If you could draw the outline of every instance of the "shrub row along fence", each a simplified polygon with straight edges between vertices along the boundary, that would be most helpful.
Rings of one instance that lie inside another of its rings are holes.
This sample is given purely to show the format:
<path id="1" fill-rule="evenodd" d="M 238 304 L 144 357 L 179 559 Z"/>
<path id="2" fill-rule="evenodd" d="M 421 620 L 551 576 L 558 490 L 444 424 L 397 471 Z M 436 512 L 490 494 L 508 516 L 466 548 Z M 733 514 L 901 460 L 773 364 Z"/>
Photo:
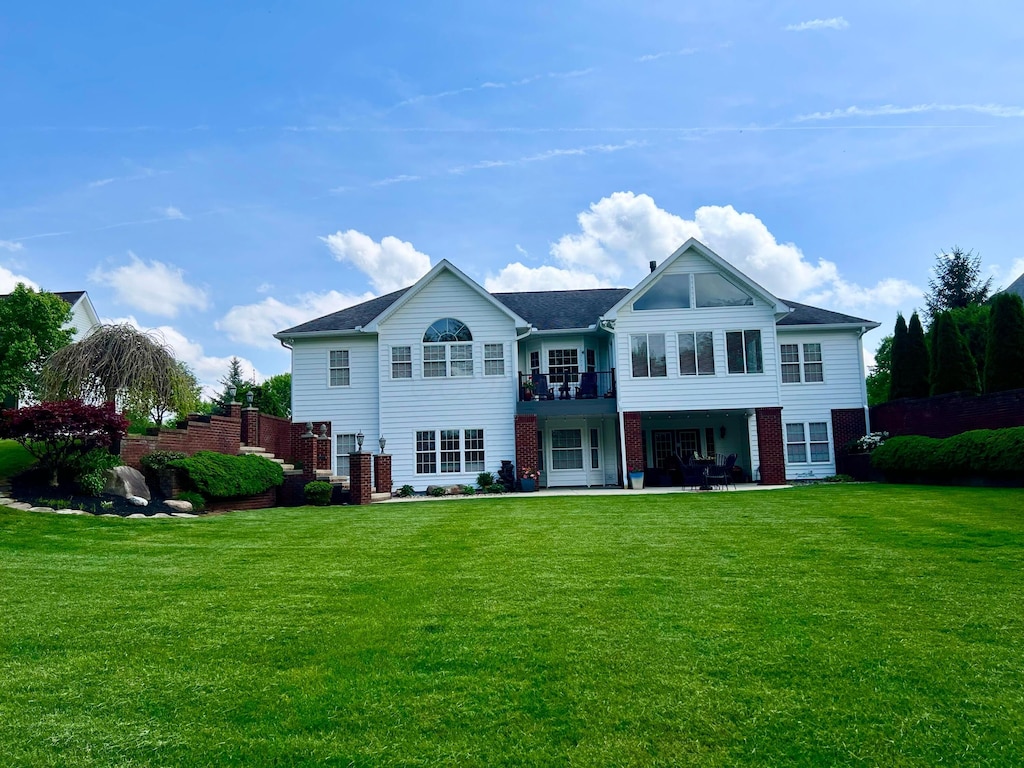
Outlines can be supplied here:
<path id="1" fill-rule="evenodd" d="M 1024 426 L 994 430 L 973 430 L 946 438 L 936 438 L 925 436 L 893 436 L 871 454 L 871 466 L 891 482 L 966 485 L 982 484 L 1024 486 Z"/>

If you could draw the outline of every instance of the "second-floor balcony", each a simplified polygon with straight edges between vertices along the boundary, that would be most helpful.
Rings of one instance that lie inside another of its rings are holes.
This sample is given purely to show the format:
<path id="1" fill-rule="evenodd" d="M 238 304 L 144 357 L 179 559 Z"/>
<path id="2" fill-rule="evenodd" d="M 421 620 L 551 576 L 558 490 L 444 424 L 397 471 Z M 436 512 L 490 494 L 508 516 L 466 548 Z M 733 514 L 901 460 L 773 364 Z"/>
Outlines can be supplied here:
<path id="1" fill-rule="evenodd" d="M 519 373 L 519 402 L 535 402 L 553 401 L 614 399 L 616 395 L 615 370 L 606 371 L 547 373 Z"/>

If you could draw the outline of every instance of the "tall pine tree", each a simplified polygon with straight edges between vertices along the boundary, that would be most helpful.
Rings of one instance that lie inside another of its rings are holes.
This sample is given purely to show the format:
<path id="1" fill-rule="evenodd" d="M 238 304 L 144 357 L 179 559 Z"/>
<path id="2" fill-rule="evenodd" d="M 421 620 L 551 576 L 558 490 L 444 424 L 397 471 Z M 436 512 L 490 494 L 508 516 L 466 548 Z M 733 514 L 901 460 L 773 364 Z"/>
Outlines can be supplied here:
<path id="1" fill-rule="evenodd" d="M 928 397 L 930 392 L 929 354 L 922 325 L 918 314 L 915 310 L 911 317 L 908 328 L 905 358 L 905 365 L 907 372 L 905 382 L 906 396 L 917 398 Z"/>
<path id="2" fill-rule="evenodd" d="M 891 350 L 891 375 L 889 393 L 889 400 L 893 400 L 911 396 L 908 391 L 907 380 L 909 376 L 907 365 L 908 327 L 901 313 L 899 313 L 895 325 Z"/>
<path id="3" fill-rule="evenodd" d="M 981 389 L 976 365 L 965 340 L 948 313 L 943 312 L 936 315 L 932 326 L 931 369 L 931 392 L 932 396 L 955 392 L 963 392 L 978 393 Z"/>
<path id="4" fill-rule="evenodd" d="M 1024 388 L 1024 301 L 1016 294 L 1003 292 L 996 295 L 992 300 L 988 328 L 985 361 L 985 392 L 995 392 Z"/>

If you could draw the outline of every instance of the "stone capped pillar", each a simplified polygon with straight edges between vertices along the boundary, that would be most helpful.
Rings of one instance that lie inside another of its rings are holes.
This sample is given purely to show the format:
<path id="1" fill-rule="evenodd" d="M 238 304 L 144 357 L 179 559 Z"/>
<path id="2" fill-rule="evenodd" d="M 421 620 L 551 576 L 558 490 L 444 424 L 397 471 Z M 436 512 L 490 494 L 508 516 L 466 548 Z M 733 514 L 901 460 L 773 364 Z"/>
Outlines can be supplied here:
<path id="1" fill-rule="evenodd" d="M 521 478 L 523 471 L 528 468 L 536 470 L 539 464 L 539 449 L 537 437 L 538 426 L 536 414 L 522 414 L 516 415 L 514 420 L 515 438 L 516 476 Z"/>
<path id="2" fill-rule="evenodd" d="M 785 448 L 781 415 L 782 407 L 764 407 L 755 409 L 760 467 L 760 485 L 782 485 L 786 483 L 785 460 Z"/>
<path id="3" fill-rule="evenodd" d="M 354 505 L 365 505 L 371 503 L 372 495 L 372 457 L 370 453 L 358 451 L 349 454 L 350 462 L 350 503 Z"/>
<path id="4" fill-rule="evenodd" d="M 321 469 L 330 469 L 333 465 L 331 454 L 331 438 L 328 432 L 328 424 L 320 424 L 319 433 L 316 441 L 317 445 L 317 466 Z"/>
<path id="5" fill-rule="evenodd" d="M 299 437 L 299 460 L 302 464 L 302 472 L 304 482 L 310 482 L 316 479 L 317 459 L 318 454 L 317 445 L 317 439 L 311 429 L 312 424 L 307 424 L 307 431 Z"/>
<path id="6" fill-rule="evenodd" d="M 231 402 L 228 406 L 228 416 L 229 418 L 241 421 L 241 417 L 242 407 L 239 402 Z"/>
<path id="7" fill-rule="evenodd" d="M 241 441 L 244 446 L 259 446 L 259 412 L 258 408 L 252 407 L 248 407 L 242 410 Z"/>
<path id="8" fill-rule="evenodd" d="M 387 454 L 378 454 L 373 456 L 374 474 L 376 486 L 375 493 L 392 493 L 392 456 Z"/>

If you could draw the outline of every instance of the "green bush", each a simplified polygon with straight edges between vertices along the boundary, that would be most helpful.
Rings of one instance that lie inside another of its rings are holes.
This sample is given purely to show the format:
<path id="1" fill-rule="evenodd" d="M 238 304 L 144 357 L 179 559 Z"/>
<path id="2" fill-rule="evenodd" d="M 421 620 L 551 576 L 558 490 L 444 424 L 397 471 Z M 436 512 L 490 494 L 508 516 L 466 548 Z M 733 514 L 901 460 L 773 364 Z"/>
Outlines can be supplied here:
<path id="1" fill-rule="evenodd" d="M 485 471 L 478 474 L 477 479 L 477 486 L 484 490 L 495 484 L 495 479 L 493 473 Z"/>
<path id="2" fill-rule="evenodd" d="M 97 496 L 101 495 L 106 485 L 106 471 L 114 467 L 121 466 L 122 462 L 119 456 L 110 453 L 107 448 L 97 447 L 87 452 L 75 455 L 69 462 L 69 468 L 79 489 L 85 494 L 91 496 Z"/>
<path id="3" fill-rule="evenodd" d="M 190 457 L 169 461 L 168 466 L 183 470 L 190 483 L 206 498 L 228 498 L 260 494 L 275 486 L 281 485 L 283 481 L 283 470 L 279 464 L 256 455 L 235 456 L 208 451 L 201 451 Z"/>
<path id="4" fill-rule="evenodd" d="M 172 461 L 186 458 L 186 454 L 180 451 L 158 450 L 145 455 L 141 457 L 140 463 L 143 468 L 152 470 L 158 472 L 165 470 Z"/>
<path id="5" fill-rule="evenodd" d="M 476 495 L 476 490 L 473 486 L 467 485 L 462 485 L 461 491 L 463 495 Z"/>
<path id="6" fill-rule="evenodd" d="M 206 500 L 200 493 L 189 491 L 182 491 L 177 495 L 176 499 L 183 501 L 187 501 L 191 503 L 193 507 L 193 511 L 198 512 L 204 511 L 206 507 Z"/>
<path id="7" fill-rule="evenodd" d="M 407 498 L 413 496 L 415 492 L 413 486 L 409 484 L 404 484 L 397 492 L 397 496 Z"/>
<path id="8" fill-rule="evenodd" d="M 505 492 L 505 486 L 501 484 L 496 483 L 492 483 L 485 488 L 486 493 L 491 494 L 500 494 Z"/>
<path id="9" fill-rule="evenodd" d="M 1024 426 L 997 430 L 974 430 L 943 439 L 920 436 L 904 436 L 891 438 L 871 454 L 871 465 L 884 473 L 889 482 L 905 482 L 954 483 L 968 478 L 1001 482 L 1024 482 Z"/>
<path id="10" fill-rule="evenodd" d="M 314 481 L 307 483 L 304 487 L 304 492 L 305 500 L 310 504 L 316 506 L 327 506 L 330 504 L 333 491 L 333 487 L 329 482 L 321 481 Z"/>
<path id="11" fill-rule="evenodd" d="M 441 486 L 435 486 L 430 489 L 429 492 L 431 496 L 438 497 L 446 495 L 447 491 L 445 487 Z"/>

